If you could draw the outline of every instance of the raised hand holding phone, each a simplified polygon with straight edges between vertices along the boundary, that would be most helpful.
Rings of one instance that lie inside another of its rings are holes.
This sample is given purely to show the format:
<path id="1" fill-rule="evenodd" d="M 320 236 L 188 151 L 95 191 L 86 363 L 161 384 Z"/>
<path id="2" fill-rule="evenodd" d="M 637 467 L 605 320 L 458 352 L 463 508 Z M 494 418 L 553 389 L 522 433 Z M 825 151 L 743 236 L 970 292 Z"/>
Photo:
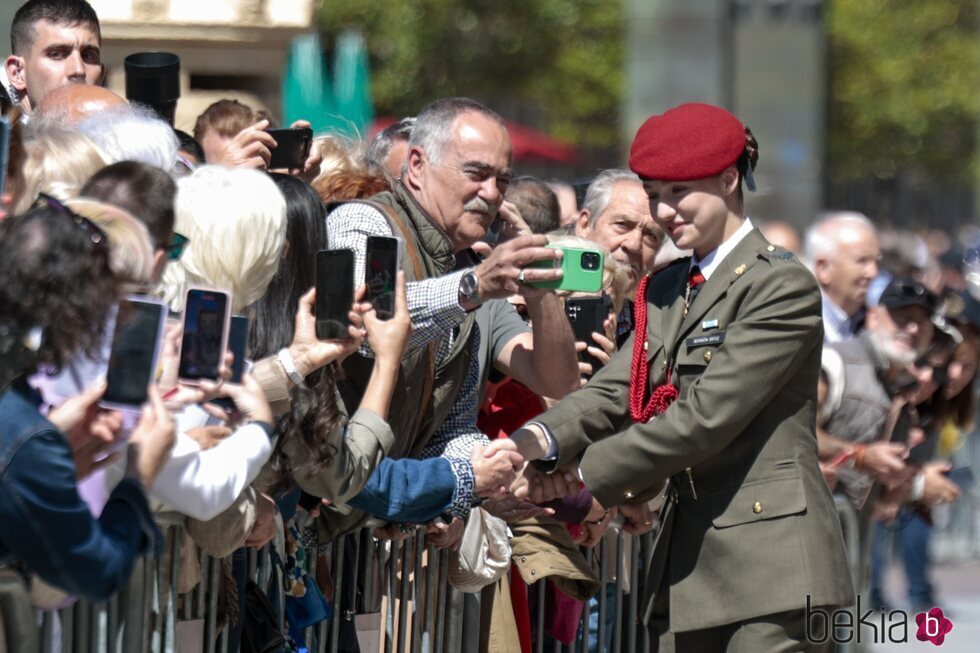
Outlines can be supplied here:
<path id="1" fill-rule="evenodd" d="M 405 272 L 398 271 L 395 278 L 394 311 L 391 318 L 386 320 L 380 319 L 373 305 L 362 301 L 355 305 L 355 313 L 361 314 L 367 335 L 368 342 L 377 360 L 384 360 L 392 362 L 397 366 L 400 362 L 406 348 L 413 329 L 407 307 Z"/>

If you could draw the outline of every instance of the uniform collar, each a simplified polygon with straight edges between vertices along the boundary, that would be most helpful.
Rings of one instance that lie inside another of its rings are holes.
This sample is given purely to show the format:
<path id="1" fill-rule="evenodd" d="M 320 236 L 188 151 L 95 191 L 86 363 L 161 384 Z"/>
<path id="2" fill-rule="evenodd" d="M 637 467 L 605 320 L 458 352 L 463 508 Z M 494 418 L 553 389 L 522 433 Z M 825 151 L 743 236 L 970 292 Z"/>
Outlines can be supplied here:
<path id="1" fill-rule="evenodd" d="M 698 260 L 696 255 L 692 253 L 690 267 L 698 266 L 706 281 L 708 280 L 725 258 L 752 230 L 753 226 L 750 219 L 746 218 L 734 234 L 702 259 Z"/>

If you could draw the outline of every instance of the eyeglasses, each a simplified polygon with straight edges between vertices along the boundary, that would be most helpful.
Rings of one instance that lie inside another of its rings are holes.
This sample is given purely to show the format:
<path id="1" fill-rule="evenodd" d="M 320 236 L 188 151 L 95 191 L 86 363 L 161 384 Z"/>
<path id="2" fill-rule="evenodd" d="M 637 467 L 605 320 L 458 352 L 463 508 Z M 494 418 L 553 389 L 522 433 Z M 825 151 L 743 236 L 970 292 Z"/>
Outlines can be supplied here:
<path id="1" fill-rule="evenodd" d="M 73 220 L 74 223 L 88 235 L 92 243 L 103 248 L 107 246 L 107 238 L 104 232 L 93 222 L 89 219 L 80 215 L 71 209 L 61 201 L 45 193 L 39 193 L 37 200 L 33 204 L 32 208 L 42 206 L 52 209 Z"/>
<path id="2" fill-rule="evenodd" d="M 175 261 L 180 259 L 183 253 L 185 248 L 190 241 L 188 238 L 174 231 L 172 237 L 170 244 L 164 247 L 163 250 L 167 254 L 168 260 Z"/>

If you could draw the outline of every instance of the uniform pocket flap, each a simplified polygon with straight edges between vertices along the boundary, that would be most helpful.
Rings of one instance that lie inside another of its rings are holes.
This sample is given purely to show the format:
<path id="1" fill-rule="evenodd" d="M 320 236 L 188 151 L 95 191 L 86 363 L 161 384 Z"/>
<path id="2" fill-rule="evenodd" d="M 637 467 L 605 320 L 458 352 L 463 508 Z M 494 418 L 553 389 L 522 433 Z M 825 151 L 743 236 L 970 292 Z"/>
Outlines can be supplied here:
<path id="1" fill-rule="evenodd" d="M 736 489 L 717 492 L 711 495 L 712 524 L 718 529 L 800 513 L 807 508 L 802 476 L 792 476 L 761 480 L 744 485 Z"/>

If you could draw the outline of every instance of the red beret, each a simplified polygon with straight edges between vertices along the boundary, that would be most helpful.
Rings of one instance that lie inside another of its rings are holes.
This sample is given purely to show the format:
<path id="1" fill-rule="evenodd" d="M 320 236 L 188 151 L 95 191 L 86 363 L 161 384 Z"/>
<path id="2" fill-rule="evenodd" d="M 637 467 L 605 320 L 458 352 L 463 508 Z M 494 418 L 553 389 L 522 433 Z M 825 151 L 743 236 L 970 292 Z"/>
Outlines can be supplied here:
<path id="1" fill-rule="evenodd" d="M 673 108 L 661 115 L 652 116 L 639 128 L 631 147 L 628 167 L 642 178 L 666 181 L 680 181 L 701 179 L 719 174 L 727 167 L 735 163 L 742 154 L 746 145 L 745 127 L 734 115 L 719 107 L 701 103 L 688 103 Z"/>

